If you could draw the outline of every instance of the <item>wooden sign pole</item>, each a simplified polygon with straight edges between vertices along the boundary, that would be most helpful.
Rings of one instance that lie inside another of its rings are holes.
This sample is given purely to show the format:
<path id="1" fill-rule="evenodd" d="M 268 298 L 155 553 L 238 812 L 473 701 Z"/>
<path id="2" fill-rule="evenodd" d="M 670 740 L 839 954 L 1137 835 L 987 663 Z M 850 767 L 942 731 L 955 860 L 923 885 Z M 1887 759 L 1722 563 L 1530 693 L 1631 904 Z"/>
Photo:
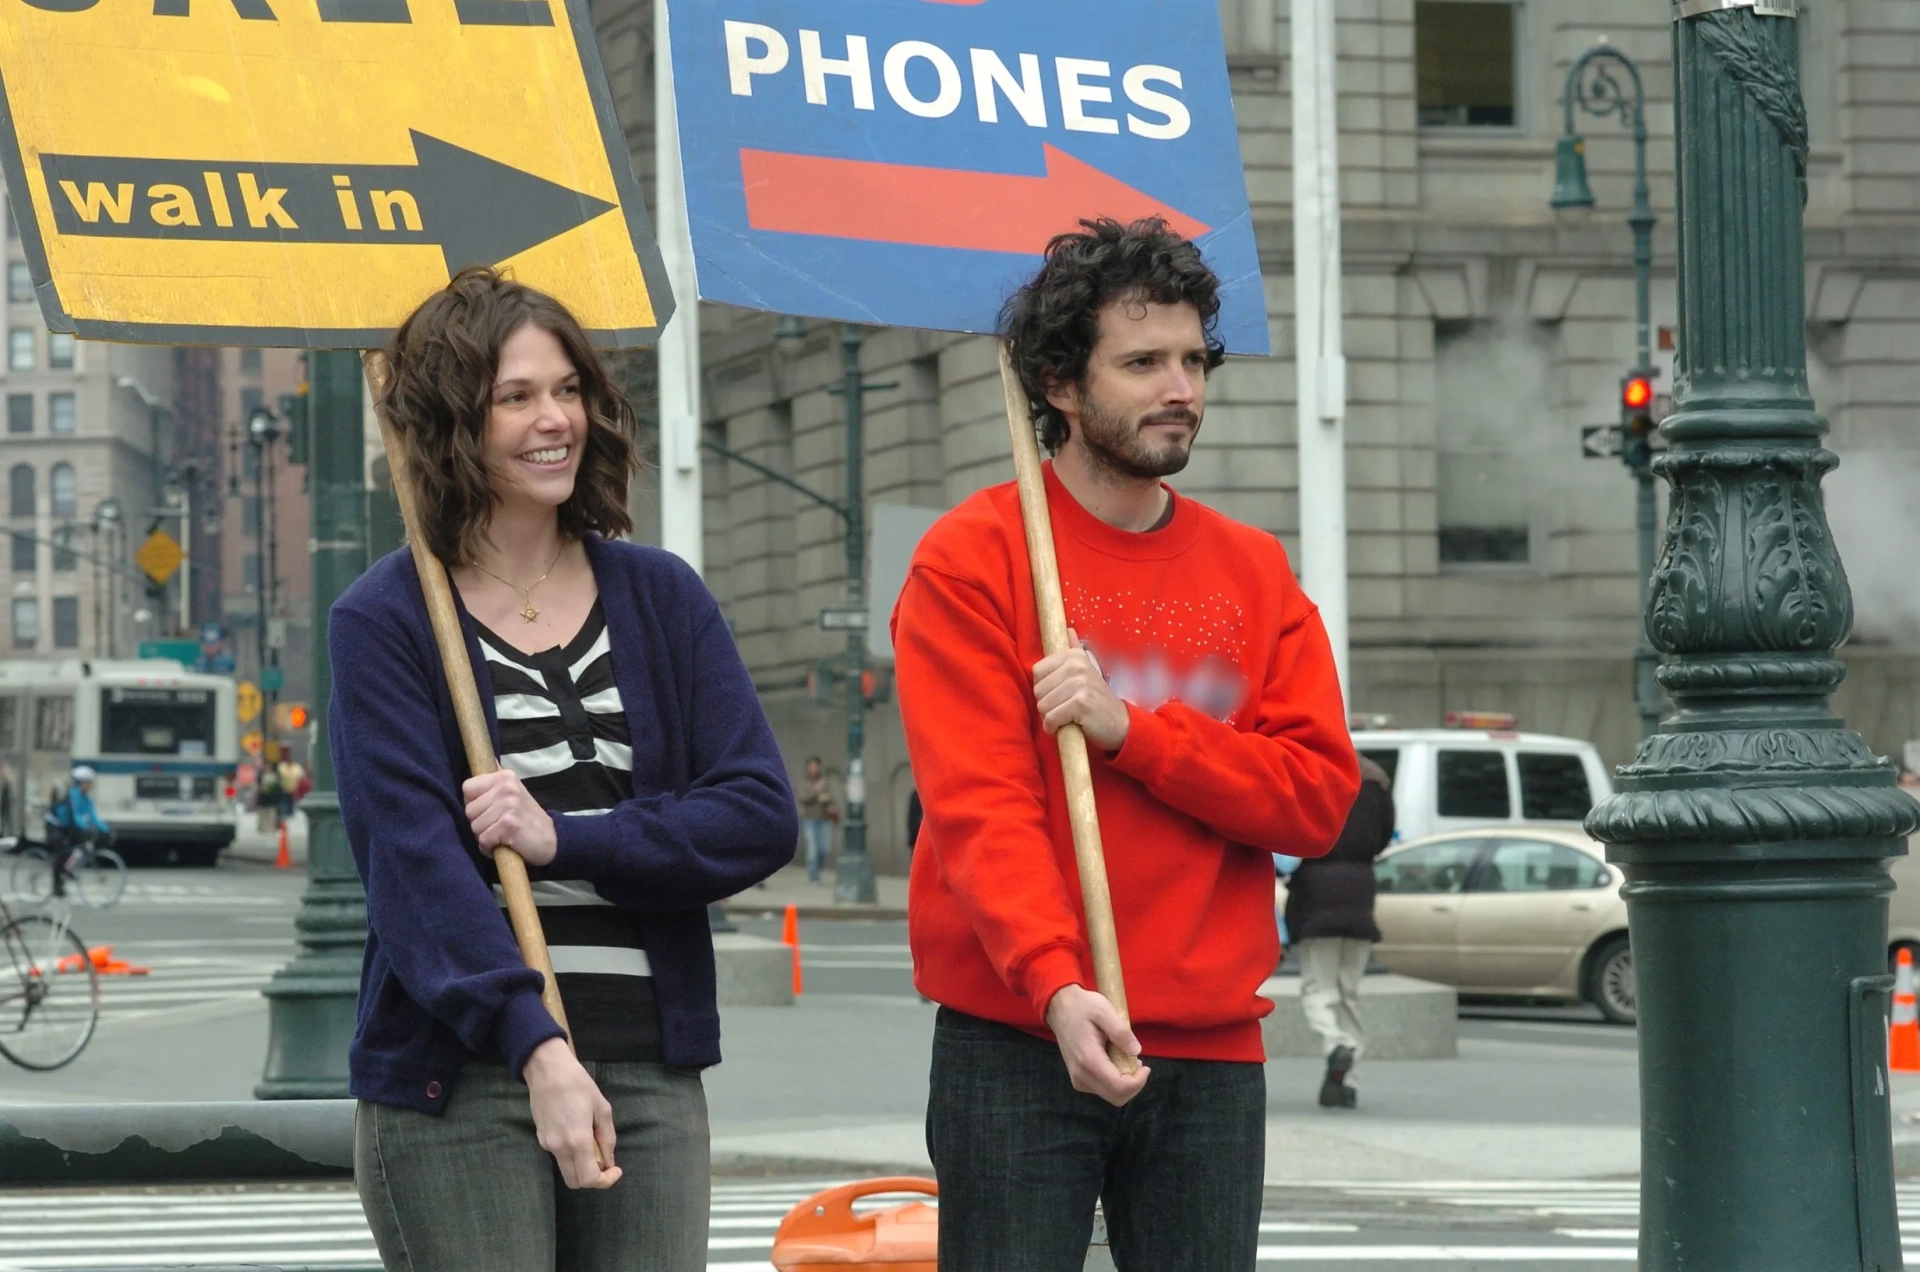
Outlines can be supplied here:
<path id="1" fill-rule="evenodd" d="M 407 539 L 419 575 L 470 771 L 477 776 L 499 770 L 445 566 L 429 548 L 416 519 L 411 480 L 383 401 L 391 371 L 384 352 L 369 349 L 362 357 Z M 568 1026 L 523 858 L 504 845 L 492 851 L 492 859 L 504 893 L 509 920 L 525 964 L 543 975 L 542 1003 L 564 1031 Z"/>
<path id="2" fill-rule="evenodd" d="M 1074 847 L 1097 989 L 1113 1005 L 1123 1022 L 1130 1022 L 1085 735 L 1078 725 L 1068 724 L 1055 734 L 1061 760 Z M 999 348 L 999 362 L 1025 536 L 1029 554 L 1044 653 L 1050 656 L 1069 649 L 1068 629 L 1040 457 L 1026 393 L 1012 367 L 1004 341 Z M 1108 1054 L 1121 1073 L 1130 1075 L 1139 1069 L 1137 1059 L 1110 1045 Z"/>

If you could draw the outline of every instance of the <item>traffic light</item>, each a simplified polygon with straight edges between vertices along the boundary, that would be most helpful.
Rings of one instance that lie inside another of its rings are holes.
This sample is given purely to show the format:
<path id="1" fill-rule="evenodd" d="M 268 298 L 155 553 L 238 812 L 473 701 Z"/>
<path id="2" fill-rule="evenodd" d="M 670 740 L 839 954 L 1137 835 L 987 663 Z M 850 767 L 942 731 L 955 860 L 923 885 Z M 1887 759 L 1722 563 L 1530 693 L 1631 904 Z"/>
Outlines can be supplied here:
<path id="1" fill-rule="evenodd" d="M 277 406 L 287 424 L 288 461 L 294 464 L 307 464 L 310 458 L 310 418 L 308 386 L 304 381 L 295 393 L 278 395 Z"/>
<path id="2" fill-rule="evenodd" d="M 1643 471 L 1650 465 L 1652 457 L 1652 438 L 1655 426 L 1653 415 L 1655 392 L 1651 375 L 1641 371 L 1633 371 L 1622 379 L 1620 393 L 1622 420 L 1620 456 L 1624 464 L 1635 471 Z"/>
<path id="3" fill-rule="evenodd" d="M 273 715 L 273 730 L 276 735 L 286 735 L 300 732 L 308 726 L 311 718 L 309 709 L 305 703 L 289 702 L 276 704 Z"/>

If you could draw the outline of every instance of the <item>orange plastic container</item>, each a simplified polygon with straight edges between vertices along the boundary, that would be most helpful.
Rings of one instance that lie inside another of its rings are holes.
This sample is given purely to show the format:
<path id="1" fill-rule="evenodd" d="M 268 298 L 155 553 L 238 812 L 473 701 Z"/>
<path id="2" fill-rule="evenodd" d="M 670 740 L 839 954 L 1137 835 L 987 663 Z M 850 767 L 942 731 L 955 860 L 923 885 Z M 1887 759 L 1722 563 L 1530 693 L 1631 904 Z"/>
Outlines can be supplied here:
<path id="1" fill-rule="evenodd" d="M 937 1197 L 938 1189 L 935 1180 L 916 1177 L 888 1177 L 858 1181 L 824 1191 L 801 1202 L 784 1218 L 776 1234 L 770 1260 L 779 1272 L 842 1272 L 851 1265 L 877 1266 L 892 1272 L 936 1272 L 938 1209 L 921 1202 L 911 1202 L 860 1215 L 853 1213 L 853 1202 L 875 1194 L 916 1193 Z"/>

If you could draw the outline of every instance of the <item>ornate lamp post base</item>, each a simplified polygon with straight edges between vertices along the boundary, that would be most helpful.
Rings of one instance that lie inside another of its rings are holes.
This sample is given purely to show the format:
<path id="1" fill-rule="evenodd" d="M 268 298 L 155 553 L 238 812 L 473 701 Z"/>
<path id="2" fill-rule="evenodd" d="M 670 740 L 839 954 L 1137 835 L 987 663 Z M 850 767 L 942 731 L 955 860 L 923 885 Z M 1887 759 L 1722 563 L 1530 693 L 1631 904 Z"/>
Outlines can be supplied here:
<path id="1" fill-rule="evenodd" d="M 309 858 L 313 874 L 295 923 L 303 948 L 299 956 L 276 974 L 263 992 L 270 1002 L 270 1033 L 264 1075 L 254 1092 L 259 1099 L 344 1098 L 347 1094 L 346 1051 L 353 1035 L 366 930 L 365 896 L 352 865 L 334 791 L 315 791 L 302 803 L 309 819 Z"/>

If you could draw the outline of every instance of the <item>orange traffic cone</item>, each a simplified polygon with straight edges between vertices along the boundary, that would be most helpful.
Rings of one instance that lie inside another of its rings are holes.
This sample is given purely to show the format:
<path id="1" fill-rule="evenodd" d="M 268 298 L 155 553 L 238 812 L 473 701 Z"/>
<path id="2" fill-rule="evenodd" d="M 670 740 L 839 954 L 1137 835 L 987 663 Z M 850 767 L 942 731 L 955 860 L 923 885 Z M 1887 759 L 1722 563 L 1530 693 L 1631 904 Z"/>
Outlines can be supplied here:
<path id="1" fill-rule="evenodd" d="M 291 863 L 287 825 L 283 822 L 278 827 L 278 849 L 275 864 L 276 868 L 284 869 L 291 867 Z"/>
<path id="2" fill-rule="evenodd" d="M 148 975 L 151 969 L 144 966 L 136 966 L 113 957 L 111 945 L 91 947 L 87 951 L 86 962 L 82 962 L 81 955 L 68 955 L 58 960 L 56 967 L 59 972 L 79 972 L 89 962 L 98 975 Z"/>
<path id="3" fill-rule="evenodd" d="M 789 903 L 785 908 L 785 914 L 781 942 L 792 949 L 793 968 L 793 993 L 797 996 L 803 992 L 803 975 L 798 926 L 798 910 L 795 904 Z"/>
<path id="4" fill-rule="evenodd" d="M 929 1178 L 891 1177 L 858 1181 L 832 1188 L 803 1200 L 781 1221 L 769 1259 L 778 1272 L 842 1272 L 854 1264 L 886 1268 L 886 1272 L 935 1272 L 937 1256 L 938 1210 L 919 1200 L 859 1215 L 852 1203 L 866 1197 L 883 1194 L 938 1196 L 937 1182 Z"/>
<path id="5" fill-rule="evenodd" d="M 1920 1072 L 1920 1019 L 1917 1015 L 1911 951 L 1903 947 L 1898 952 L 1889 1041 L 1889 1066 L 1892 1071 Z"/>

